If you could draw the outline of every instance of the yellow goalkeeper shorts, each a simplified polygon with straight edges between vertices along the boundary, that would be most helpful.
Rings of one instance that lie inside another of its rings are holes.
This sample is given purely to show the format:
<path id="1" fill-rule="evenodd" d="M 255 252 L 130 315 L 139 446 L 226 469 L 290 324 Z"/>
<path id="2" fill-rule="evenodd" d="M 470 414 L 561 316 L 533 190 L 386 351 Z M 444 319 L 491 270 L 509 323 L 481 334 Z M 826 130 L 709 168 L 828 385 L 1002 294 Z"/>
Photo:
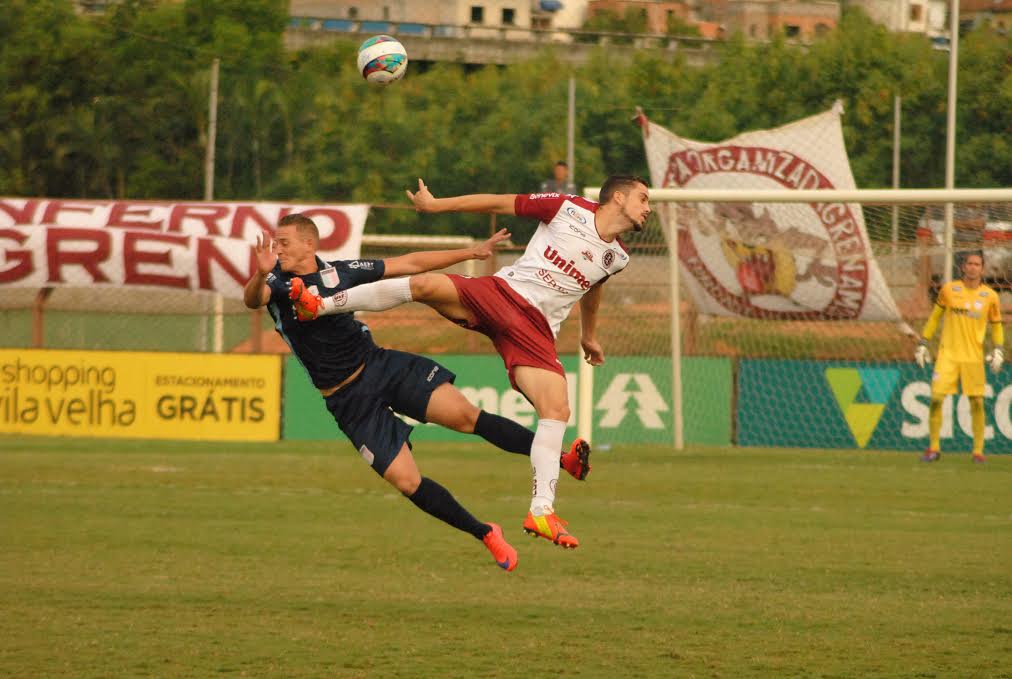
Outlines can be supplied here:
<path id="1" fill-rule="evenodd" d="M 967 396 L 985 396 L 986 381 L 984 365 L 982 361 L 966 362 L 957 362 L 949 359 L 943 355 L 939 355 L 933 372 L 931 389 L 933 394 L 948 395 L 957 393 L 957 384 L 961 385 L 963 394 Z"/>

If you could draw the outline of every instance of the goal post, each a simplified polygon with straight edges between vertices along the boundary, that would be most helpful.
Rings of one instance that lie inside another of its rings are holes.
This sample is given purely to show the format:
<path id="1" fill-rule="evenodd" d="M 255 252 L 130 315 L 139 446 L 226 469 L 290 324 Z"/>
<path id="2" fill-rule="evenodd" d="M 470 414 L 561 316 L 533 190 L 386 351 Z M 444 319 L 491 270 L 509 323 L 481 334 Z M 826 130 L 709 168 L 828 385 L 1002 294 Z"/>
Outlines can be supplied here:
<path id="1" fill-rule="evenodd" d="M 920 329 L 939 285 L 951 277 L 953 252 L 981 249 L 985 256 L 985 282 L 995 288 L 1005 304 L 1012 300 L 1012 189 L 904 189 L 810 190 L 662 188 L 649 191 L 653 214 L 643 231 L 622 236 L 632 253 L 631 265 L 608 283 L 599 317 L 606 358 L 635 354 L 645 360 L 643 370 L 665 384 L 671 443 L 677 450 L 693 442 L 693 418 L 707 415 L 697 403 L 706 378 L 686 382 L 681 368 L 702 369 L 685 361 L 719 357 L 730 363 L 732 402 L 731 444 L 776 437 L 741 429 L 778 426 L 752 415 L 742 400 L 756 395 L 738 393 L 744 383 L 740 370 L 783 369 L 773 382 L 787 384 L 802 367 L 790 361 L 821 361 L 820 370 L 834 381 L 855 447 L 866 447 L 872 439 L 865 416 L 884 404 L 845 401 L 845 375 L 832 362 L 851 365 L 866 379 L 875 372 L 866 366 L 902 366 L 911 362 L 912 334 Z M 582 436 L 591 436 L 608 411 L 601 402 L 614 397 L 642 407 L 644 398 L 630 388 L 610 395 L 593 382 L 594 369 L 580 361 L 577 395 L 577 427 Z M 948 413 L 945 427 L 959 429 L 965 407 L 960 401 Z M 599 187 L 585 188 L 584 196 L 596 200 Z"/>

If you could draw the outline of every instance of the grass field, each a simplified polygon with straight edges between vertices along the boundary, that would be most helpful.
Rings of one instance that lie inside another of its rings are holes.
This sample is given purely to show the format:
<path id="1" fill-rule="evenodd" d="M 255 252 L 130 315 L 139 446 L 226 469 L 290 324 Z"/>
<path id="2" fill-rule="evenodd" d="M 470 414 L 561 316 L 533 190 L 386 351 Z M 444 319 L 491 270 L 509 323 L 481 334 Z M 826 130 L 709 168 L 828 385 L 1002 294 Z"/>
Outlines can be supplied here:
<path id="1" fill-rule="evenodd" d="M 935 465 L 918 464 L 915 454 L 747 449 L 672 451 L 623 447 L 599 454 L 587 483 L 562 479 L 558 508 L 584 544 L 572 553 L 520 535 L 530 482 L 525 459 L 478 447 L 420 445 L 416 452 L 424 473 L 444 483 L 480 518 L 499 521 L 520 551 L 520 565 L 512 574 L 499 570 L 481 544 L 419 512 L 374 476 L 347 444 L 201 444 L 0 438 L 0 677 L 142 677 L 205 676 L 300 677 L 1001 677 L 1012 677 L 1012 457 L 992 457 L 986 466 L 972 466 L 967 455 L 948 455 Z"/>

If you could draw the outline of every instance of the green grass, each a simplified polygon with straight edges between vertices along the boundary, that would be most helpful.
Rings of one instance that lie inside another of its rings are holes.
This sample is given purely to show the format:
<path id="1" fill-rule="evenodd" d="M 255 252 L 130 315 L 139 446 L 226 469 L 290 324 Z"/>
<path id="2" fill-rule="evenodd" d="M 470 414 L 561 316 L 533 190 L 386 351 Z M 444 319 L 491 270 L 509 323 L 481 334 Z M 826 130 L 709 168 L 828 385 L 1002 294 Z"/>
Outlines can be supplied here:
<path id="1" fill-rule="evenodd" d="M 418 445 L 416 454 L 424 473 L 444 483 L 479 517 L 500 522 L 521 553 L 514 573 L 500 572 L 480 543 L 425 516 L 373 475 L 347 443 L 201 444 L 0 438 L 0 676 L 130 677 L 134 676 L 377 677 L 1012 677 L 1012 457 L 993 456 L 985 467 L 971 465 L 967 455 L 948 455 L 935 465 L 920 465 L 913 454 L 747 449 L 686 451 L 623 447 L 598 454 L 588 483 L 562 479 L 558 507 L 584 544 L 572 553 L 519 535 L 530 486 L 526 460 L 481 447 Z"/>

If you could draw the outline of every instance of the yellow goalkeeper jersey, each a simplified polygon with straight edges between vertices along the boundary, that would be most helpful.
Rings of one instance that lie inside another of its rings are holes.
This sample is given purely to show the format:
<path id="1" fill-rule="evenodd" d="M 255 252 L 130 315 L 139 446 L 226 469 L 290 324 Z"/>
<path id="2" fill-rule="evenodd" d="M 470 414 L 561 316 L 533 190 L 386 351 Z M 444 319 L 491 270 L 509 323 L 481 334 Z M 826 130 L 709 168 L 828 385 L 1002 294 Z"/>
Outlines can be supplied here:
<path id="1" fill-rule="evenodd" d="M 984 283 L 973 289 L 968 289 L 960 279 L 945 284 L 940 290 L 936 303 L 944 309 L 942 334 L 939 351 L 944 352 L 947 358 L 956 362 L 974 362 L 983 360 L 983 344 L 988 322 L 1001 322 L 1001 313 L 998 294 Z"/>

